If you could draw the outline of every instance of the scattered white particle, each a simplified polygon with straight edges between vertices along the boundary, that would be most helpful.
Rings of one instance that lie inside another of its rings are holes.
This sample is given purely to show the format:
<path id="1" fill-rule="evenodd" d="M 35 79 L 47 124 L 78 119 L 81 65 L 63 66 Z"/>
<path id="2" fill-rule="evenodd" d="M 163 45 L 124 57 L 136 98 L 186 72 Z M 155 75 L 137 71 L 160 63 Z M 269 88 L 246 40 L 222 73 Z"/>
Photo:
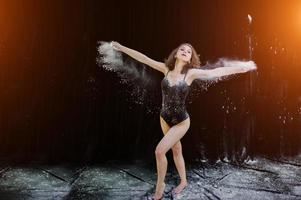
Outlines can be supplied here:
<path id="1" fill-rule="evenodd" d="M 252 22 L 252 18 L 250 14 L 248 14 L 248 20 L 251 25 Z"/>

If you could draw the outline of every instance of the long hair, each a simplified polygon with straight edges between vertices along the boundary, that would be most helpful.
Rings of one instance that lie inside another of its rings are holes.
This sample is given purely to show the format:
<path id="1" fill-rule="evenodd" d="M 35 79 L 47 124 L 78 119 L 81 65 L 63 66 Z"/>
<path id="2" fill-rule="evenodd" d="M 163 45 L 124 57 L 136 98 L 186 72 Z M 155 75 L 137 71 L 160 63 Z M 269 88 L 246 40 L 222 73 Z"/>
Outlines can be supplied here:
<path id="1" fill-rule="evenodd" d="M 181 72 L 183 74 L 187 72 L 189 68 L 200 68 L 200 64 L 201 64 L 199 56 L 196 51 L 190 43 L 183 43 L 181 44 L 171 52 L 167 59 L 165 59 L 165 65 L 170 69 L 168 70 L 173 70 L 175 68 L 175 64 L 176 60 L 175 56 L 179 48 L 183 45 L 187 45 L 191 48 L 192 52 L 192 54 L 190 62 L 183 66 L 183 68 Z"/>

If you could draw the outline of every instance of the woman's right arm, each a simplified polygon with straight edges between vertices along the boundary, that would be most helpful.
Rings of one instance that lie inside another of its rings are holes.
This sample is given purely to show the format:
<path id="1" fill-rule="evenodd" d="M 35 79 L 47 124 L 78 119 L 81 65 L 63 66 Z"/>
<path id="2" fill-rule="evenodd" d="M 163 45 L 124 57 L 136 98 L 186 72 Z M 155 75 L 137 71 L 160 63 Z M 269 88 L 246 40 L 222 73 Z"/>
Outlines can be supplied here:
<path id="1" fill-rule="evenodd" d="M 192 79 L 192 80 L 196 79 L 207 80 L 212 79 L 219 78 L 223 76 L 226 76 L 239 73 L 244 73 L 249 71 L 256 70 L 257 68 L 256 64 L 252 61 L 224 61 L 224 67 L 219 67 L 214 69 L 208 70 L 199 69 L 199 68 L 192 69 L 188 70 L 190 71 L 190 76 Z"/>
<path id="2" fill-rule="evenodd" d="M 168 69 L 165 64 L 166 63 L 156 61 L 137 51 L 124 46 L 118 43 L 113 41 L 112 44 L 113 48 L 116 50 L 117 50 L 121 51 L 130 56 L 138 61 L 147 65 L 165 74 L 167 73 Z"/>

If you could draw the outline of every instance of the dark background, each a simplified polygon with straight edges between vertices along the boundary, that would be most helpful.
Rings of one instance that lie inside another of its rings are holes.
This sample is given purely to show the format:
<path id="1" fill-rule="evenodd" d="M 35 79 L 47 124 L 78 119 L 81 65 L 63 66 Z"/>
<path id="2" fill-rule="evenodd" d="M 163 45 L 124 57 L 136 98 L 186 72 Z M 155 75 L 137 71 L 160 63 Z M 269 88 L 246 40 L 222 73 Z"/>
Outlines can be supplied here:
<path id="1" fill-rule="evenodd" d="M 156 60 L 163 61 L 173 49 L 183 42 L 190 42 L 200 55 L 202 63 L 222 57 L 249 59 L 248 33 L 252 35 L 253 59 L 258 65 L 258 71 L 233 77 L 228 80 L 215 84 L 199 95 L 187 106 L 191 119 L 191 128 L 182 140 L 184 158 L 188 161 L 209 158 L 213 159 L 228 157 L 234 161 L 243 154 L 245 146 L 248 156 L 263 155 L 288 156 L 298 154 L 300 147 L 301 113 L 300 67 L 301 25 L 301 1 L 170 1 L 115 1 L 77 0 L 79 1 L 12 1 L 0 4 L 0 159 L 6 162 L 100 162 L 112 159 L 134 159 L 143 158 L 154 161 L 154 150 L 163 135 L 160 128 L 158 112 L 148 113 L 144 105 L 140 105 L 128 100 L 127 88 L 114 73 L 106 71 L 96 64 L 98 41 L 117 41 L 126 46 L 139 51 Z M 147 73 L 159 81 L 163 78 L 162 74 L 152 69 L 147 69 Z M 254 18 L 250 27 L 247 18 L 248 13 Z M 159 83 L 156 93 L 161 93 Z M 254 87 L 250 89 L 250 81 Z M 156 105 L 160 105 L 160 98 Z"/>

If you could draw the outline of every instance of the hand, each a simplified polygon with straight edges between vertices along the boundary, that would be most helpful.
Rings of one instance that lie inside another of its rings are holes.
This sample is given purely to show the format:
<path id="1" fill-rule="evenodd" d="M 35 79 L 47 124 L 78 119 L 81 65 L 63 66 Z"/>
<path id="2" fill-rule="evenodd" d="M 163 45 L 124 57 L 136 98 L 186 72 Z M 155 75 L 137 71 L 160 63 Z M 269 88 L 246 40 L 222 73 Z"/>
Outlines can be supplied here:
<path id="1" fill-rule="evenodd" d="M 255 63 L 253 62 L 255 61 L 248 61 L 247 63 L 247 67 L 249 71 L 257 69 L 257 67 Z"/>
<path id="2" fill-rule="evenodd" d="M 117 42 L 113 41 L 111 42 L 111 46 L 112 46 L 114 50 L 121 51 L 122 45 Z"/>
<path id="3" fill-rule="evenodd" d="M 257 69 L 257 68 L 256 64 L 252 61 L 248 61 L 244 62 L 244 63 L 241 67 L 241 71 L 244 72 L 252 71 L 253 70 Z"/>

